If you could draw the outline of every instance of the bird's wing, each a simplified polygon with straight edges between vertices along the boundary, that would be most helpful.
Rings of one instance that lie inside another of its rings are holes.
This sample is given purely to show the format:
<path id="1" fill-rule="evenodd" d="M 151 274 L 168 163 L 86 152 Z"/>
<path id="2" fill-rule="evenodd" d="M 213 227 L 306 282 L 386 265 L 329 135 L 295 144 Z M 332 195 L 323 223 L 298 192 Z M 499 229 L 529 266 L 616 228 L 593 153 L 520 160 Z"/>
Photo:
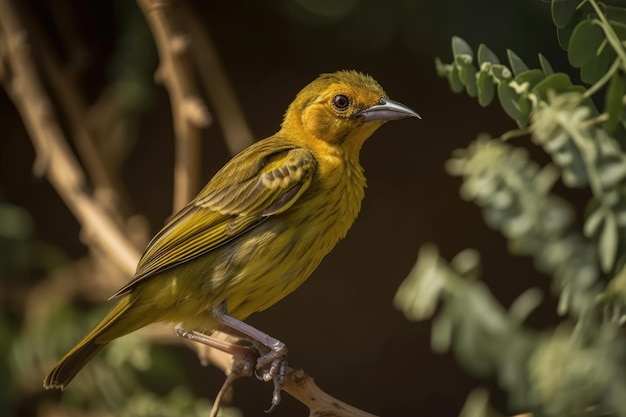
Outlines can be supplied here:
<path id="1" fill-rule="evenodd" d="M 262 141 L 242 152 L 221 169 L 196 198 L 171 219 L 166 225 L 150 242 L 139 263 L 133 279 L 116 293 L 113 297 L 123 294 L 129 291 L 141 281 L 162 271 L 181 264 L 205 254 L 238 237 L 261 223 L 270 216 L 281 213 L 291 207 L 310 185 L 316 168 L 316 161 L 309 150 L 291 145 Z"/>

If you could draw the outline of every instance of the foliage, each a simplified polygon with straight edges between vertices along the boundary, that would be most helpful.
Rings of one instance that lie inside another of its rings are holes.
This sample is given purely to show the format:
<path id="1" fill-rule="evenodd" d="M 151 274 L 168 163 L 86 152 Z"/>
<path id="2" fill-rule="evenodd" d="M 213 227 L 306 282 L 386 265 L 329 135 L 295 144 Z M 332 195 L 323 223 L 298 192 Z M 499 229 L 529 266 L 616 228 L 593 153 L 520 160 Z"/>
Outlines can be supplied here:
<path id="1" fill-rule="evenodd" d="M 571 66 L 579 69 L 582 85 L 574 84 L 568 74 L 555 71 L 547 58 L 540 54 L 538 68 L 531 68 L 509 49 L 506 66 L 486 45 L 480 45 L 476 54 L 462 38 L 452 38 L 453 63 L 445 64 L 436 59 L 437 73 L 448 80 L 451 89 L 477 98 L 480 106 L 488 106 L 496 97 L 505 112 L 518 126 L 494 140 L 483 134 L 465 149 L 455 151 L 446 168 L 450 174 L 462 177 L 461 196 L 481 206 L 486 223 L 503 234 L 513 255 L 531 255 L 538 270 L 552 277 L 552 287 L 559 300 L 558 312 L 564 321 L 554 330 L 538 332 L 523 324 L 527 316 L 542 300 L 536 288 L 523 293 L 506 313 L 479 279 L 480 261 L 476 251 L 463 251 L 448 264 L 431 245 L 421 249 L 415 268 L 397 292 L 395 303 L 412 321 L 433 318 L 432 343 L 437 351 L 452 349 L 465 367 L 479 376 L 494 376 L 507 393 L 513 410 L 531 411 L 535 416 L 578 415 L 626 415 L 626 383 L 622 371 L 626 363 L 626 339 L 621 328 L 626 319 L 626 274 L 624 250 L 626 243 L 626 131 L 625 127 L 626 9 L 618 2 L 587 0 L 551 0 L 551 10 L 560 45 L 565 49 Z M 558 179 L 567 187 L 589 189 L 590 197 L 582 228 L 576 224 L 573 204 L 551 192 Z M 527 135 L 551 157 L 551 163 L 541 168 L 523 149 L 504 142 Z M 484 390 L 471 394 L 462 416 L 496 414 L 488 408 Z"/>

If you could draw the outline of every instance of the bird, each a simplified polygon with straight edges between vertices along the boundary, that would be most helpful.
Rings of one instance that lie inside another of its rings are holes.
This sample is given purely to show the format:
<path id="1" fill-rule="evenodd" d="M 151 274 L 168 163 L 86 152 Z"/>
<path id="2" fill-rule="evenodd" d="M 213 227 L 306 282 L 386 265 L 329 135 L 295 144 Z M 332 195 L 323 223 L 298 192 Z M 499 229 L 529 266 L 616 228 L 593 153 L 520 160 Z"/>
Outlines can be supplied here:
<path id="1" fill-rule="evenodd" d="M 324 258 L 347 233 L 357 217 L 363 200 L 366 180 L 359 158 L 363 143 L 387 121 L 406 118 L 421 118 L 416 112 L 401 103 L 391 100 L 377 81 L 369 75 L 353 70 L 344 70 L 320 75 L 300 91 L 285 112 L 280 129 L 276 134 L 254 143 L 235 156 L 220 169 L 193 200 L 172 217 L 148 244 L 129 283 L 111 296 L 118 301 L 105 316 L 58 363 L 44 379 L 44 387 L 64 389 L 89 360 L 113 340 L 155 322 L 175 323 L 178 335 L 234 353 L 236 349 L 229 349 L 212 341 L 211 332 L 221 329 L 241 336 L 263 349 L 256 358 L 255 367 L 265 381 L 274 381 L 272 408 L 280 402 L 280 392 L 284 384 L 288 350 L 284 343 L 247 324 L 244 320 L 253 313 L 265 310 L 299 287 L 312 273 Z"/>

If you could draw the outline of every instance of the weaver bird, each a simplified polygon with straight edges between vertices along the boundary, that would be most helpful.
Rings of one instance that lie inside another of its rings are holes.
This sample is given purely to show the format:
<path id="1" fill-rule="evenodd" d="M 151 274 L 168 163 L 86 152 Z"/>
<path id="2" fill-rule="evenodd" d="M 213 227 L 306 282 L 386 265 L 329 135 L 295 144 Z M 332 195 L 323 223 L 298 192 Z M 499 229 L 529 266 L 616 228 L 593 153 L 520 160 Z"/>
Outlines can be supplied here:
<path id="1" fill-rule="evenodd" d="M 45 388 L 64 388 L 93 356 L 113 340 L 154 322 L 177 322 L 177 332 L 181 336 L 234 353 L 236 348 L 214 343 L 209 334 L 217 329 L 243 336 L 264 350 L 255 357 L 257 370 L 266 381 L 274 380 L 272 408 L 278 404 L 285 379 L 287 350 L 285 344 L 243 322 L 251 313 L 265 310 L 301 285 L 350 228 L 359 212 L 366 182 L 358 154 L 364 142 L 386 121 L 419 116 L 411 109 L 390 99 L 380 85 L 371 77 L 355 71 L 340 71 L 322 75 L 301 90 L 286 111 L 280 130 L 275 134 L 250 146 L 230 160 L 209 182 L 191 202 L 172 218 L 148 245 L 130 282 L 112 296 L 119 300 L 103 319 L 72 349 L 65 355 L 44 380 Z"/>

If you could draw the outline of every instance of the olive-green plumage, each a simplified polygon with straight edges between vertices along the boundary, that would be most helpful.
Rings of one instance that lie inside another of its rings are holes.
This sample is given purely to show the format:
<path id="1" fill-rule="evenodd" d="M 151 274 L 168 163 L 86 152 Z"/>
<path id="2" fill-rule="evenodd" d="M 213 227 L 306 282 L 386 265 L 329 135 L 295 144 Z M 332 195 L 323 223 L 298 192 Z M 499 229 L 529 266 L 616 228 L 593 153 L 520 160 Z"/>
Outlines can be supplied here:
<path id="1" fill-rule="evenodd" d="M 376 80 L 352 70 L 322 75 L 303 89 L 288 108 L 279 132 L 250 146 L 225 165 L 190 203 L 171 219 L 149 244 L 130 283 L 116 293 L 119 300 L 109 313 L 57 364 L 43 382 L 46 387 L 65 387 L 90 358 L 111 341 L 151 323 L 164 321 L 182 324 L 185 329 L 209 332 L 218 326 L 210 312 L 225 300 L 230 316 L 242 320 L 252 313 L 266 309 L 302 284 L 352 225 L 359 211 L 366 181 L 359 160 L 359 151 L 365 140 L 387 120 L 417 115 L 409 109 L 391 101 Z"/>

